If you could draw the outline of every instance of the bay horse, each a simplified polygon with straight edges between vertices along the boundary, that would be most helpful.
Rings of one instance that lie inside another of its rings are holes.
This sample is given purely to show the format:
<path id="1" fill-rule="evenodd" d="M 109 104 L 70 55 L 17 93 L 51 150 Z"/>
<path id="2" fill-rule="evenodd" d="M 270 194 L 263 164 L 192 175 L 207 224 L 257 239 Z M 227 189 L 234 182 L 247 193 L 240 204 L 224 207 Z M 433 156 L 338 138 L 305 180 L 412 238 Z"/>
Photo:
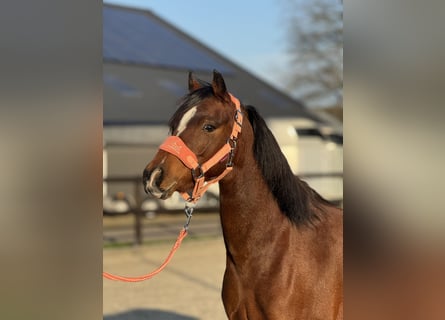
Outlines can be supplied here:
<path id="1" fill-rule="evenodd" d="M 145 190 L 160 199 L 167 199 L 175 192 L 181 193 L 188 202 L 196 202 L 209 184 L 218 181 L 220 190 L 220 216 L 226 252 L 226 268 L 223 280 L 222 299 L 228 319 L 343 319 L 343 211 L 332 205 L 300 179 L 294 176 L 287 161 L 274 137 L 263 119 L 254 107 L 241 105 L 238 99 L 228 92 L 222 75 L 214 70 L 212 84 L 197 79 L 189 72 L 189 93 L 184 97 L 169 123 L 171 136 L 167 138 L 143 173 L 143 182 Z"/>

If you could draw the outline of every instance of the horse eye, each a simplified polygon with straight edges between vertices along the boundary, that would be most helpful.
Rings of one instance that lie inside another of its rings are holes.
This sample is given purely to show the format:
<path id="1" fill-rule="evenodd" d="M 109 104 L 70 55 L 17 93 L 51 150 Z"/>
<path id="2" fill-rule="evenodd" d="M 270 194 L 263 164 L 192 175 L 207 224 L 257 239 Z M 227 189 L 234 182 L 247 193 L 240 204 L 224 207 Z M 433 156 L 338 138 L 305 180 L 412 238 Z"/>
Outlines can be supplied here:
<path id="1" fill-rule="evenodd" d="M 215 130 L 216 129 L 215 126 L 209 124 L 205 124 L 203 127 L 203 130 L 207 132 L 211 132 Z"/>

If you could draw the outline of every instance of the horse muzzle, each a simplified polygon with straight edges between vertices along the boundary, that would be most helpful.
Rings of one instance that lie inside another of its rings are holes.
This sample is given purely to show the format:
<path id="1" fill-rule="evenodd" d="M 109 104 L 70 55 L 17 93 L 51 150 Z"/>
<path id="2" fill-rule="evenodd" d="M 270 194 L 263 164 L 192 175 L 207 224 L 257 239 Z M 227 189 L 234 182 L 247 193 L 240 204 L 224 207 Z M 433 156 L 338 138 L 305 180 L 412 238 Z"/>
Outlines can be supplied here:
<path id="1" fill-rule="evenodd" d="M 164 200 L 168 198 L 172 195 L 175 190 L 176 182 L 172 182 L 166 187 L 161 186 L 163 179 L 163 170 L 160 166 L 150 170 L 145 169 L 143 173 L 143 185 L 145 192 L 150 194 L 159 199 L 163 199 Z"/>

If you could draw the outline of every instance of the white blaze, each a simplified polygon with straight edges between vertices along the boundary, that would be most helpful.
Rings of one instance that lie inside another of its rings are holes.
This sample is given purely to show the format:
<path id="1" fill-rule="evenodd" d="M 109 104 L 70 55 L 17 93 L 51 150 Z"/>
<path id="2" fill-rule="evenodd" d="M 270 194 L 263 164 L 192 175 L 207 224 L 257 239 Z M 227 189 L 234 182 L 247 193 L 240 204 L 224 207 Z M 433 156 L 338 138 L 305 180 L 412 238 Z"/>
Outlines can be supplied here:
<path id="1" fill-rule="evenodd" d="M 177 132 L 176 136 L 178 136 L 186 129 L 188 122 L 192 119 L 196 112 L 197 108 L 196 106 L 186 112 L 183 116 L 178 126 Z"/>

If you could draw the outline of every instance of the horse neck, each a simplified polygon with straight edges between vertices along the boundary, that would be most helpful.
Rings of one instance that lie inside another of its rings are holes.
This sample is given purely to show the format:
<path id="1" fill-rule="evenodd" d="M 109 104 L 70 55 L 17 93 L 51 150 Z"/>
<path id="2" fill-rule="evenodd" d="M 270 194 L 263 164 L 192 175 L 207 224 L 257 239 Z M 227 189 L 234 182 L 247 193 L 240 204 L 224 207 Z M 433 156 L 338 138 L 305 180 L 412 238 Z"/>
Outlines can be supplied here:
<path id="1" fill-rule="evenodd" d="M 278 234 L 285 237 L 287 233 L 284 231 L 290 227 L 290 222 L 280 211 L 275 199 L 266 183 L 256 162 L 253 153 L 251 145 L 242 145 L 240 142 L 238 152 L 243 154 L 241 159 L 239 153 L 235 159 L 235 164 L 233 170 L 227 177 L 220 181 L 220 211 L 221 221 L 226 248 L 230 256 L 234 258 L 246 259 L 250 253 L 259 252 L 253 248 L 260 246 L 263 251 L 267 249 L 267 247 L 272 248 L 271 243 L 271 238 L 274 238 L 274 234 Z"/>

